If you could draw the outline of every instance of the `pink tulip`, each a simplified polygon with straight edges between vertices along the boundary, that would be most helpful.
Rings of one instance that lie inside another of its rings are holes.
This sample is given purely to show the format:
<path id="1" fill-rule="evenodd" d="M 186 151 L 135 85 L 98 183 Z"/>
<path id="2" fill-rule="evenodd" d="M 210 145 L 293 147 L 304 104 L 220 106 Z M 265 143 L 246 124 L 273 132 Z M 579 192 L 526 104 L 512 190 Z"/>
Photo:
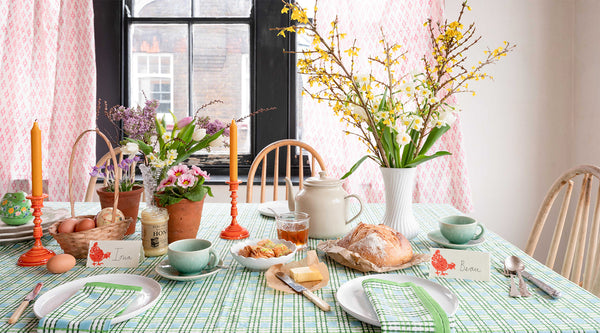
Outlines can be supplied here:
<path id="1" fill-rule="evenodd" d="M 192 122 L 193 118 L 194 117 L 187 117 L 180 119 L 177 123 L 177 128 L 181 129 L 187 125 Z"/>

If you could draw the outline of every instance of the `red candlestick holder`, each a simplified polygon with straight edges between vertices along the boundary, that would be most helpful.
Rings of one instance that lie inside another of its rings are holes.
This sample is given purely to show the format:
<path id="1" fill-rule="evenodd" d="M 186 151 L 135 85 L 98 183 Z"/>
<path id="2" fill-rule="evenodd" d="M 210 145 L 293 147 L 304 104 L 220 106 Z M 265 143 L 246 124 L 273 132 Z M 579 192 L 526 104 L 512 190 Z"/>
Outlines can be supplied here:
<path id="1" fill-rule="evenodd" d="M 233 240 L 243 239 L 249 237 L 249 232 L 244 227 L 240 226 L 237 222 L 237 217 L 238 213 L 237 208 L 237 192 L 240 182 L 241 181 L 232 182 L 230 181 L 226 184 L 229 184 L 229 189 L 231 193 L 230 197 L 232 198 L 231 203 L 232 204 L 231 211 L 231 216 L 232 218 L 231 223 L 226 229 L 221 232 L 220 237 L 224 239 L 228 239 Z"/>
<path id="2" fill-rule="evenodd" d="M 43 206 L 43 200 L 49 196 L 46 194 L 42 194 L 42 196 L 28 196 L 26 198 L 31 200 L 32 204 L 34 219 L 33 224 L 34 222 L 33 234 L 35 241 L 33 247 L 27 252 L 21 255 L 17 264 L 20 266 L 36 266 L 45 265 L 49 259 L 56 255 L 54 252 L 45 248 L 41 242 L 41 238 L 43 235 L 43 230 L 41 226 L 42 221 L 40 216 L 42 215 L 41 209 Z"/>

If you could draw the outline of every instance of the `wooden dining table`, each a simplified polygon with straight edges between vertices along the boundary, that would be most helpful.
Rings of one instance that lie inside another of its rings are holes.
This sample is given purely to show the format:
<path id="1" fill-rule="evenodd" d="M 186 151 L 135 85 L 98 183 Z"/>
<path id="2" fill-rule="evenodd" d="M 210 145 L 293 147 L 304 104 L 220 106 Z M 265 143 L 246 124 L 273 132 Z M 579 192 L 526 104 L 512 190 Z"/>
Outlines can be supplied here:
<path id="1" fill-rule="evenodd" d="M 319 259 L 329 267 L 329 280 L 328 285 L 314 292 L 331 305 L 331 311 L 325 313 L 299 294 L 290 294 L 272 289 L 267 285 L 264 272 L 248 270 L 236 262 L 229 253 L 231 246 L 240 241 L 220 239 L 219 234 L 231 221 L 229 203 L 206 203 L 197 237 L 211 241 L 218 255 L 229 268 L 194 281 L 184 282 L 163 278 L 155 272 L 155 268 L 166 256 L 144 258 L 136 268 L 87 268 L 85 260 L 78 260 L 74 269 L 62 274 L 50 274 L 45 266 L 29 267 L 17 266 L 18 257 L 34 245 L 32 240 L 17 242 L 0 242 L 0 332 L 24 332 L 35 331 L 39 321 L 29 306 L 16 324 L 10 326 L 6 321 L 37 282 L 44 282 L 40 295 L 71 281 L 101 274 L 130 274 L 148 277 L 158 282 L 163 289 L 155 304 L 143 313 L 128 320 L 114 325 L 111 331 L 120 332 L 380 332 L 380 328 L 363 322 L 348 314 L 336 300 L 336 292 L 344 283 L 368 274 L 341 265 L 319 252 Z M 493 225 L 488 225 L 484 243 L 465 251 L 481 251 L 490 253 L 491 274 L 489 281 L 477 281 L 462 279 L 430 278 L 428 263 L 388 273 L 423 278 L 445 287 L 458 298 L 459 306 L 454 316 L 456 332 L 503 332 L 563 331 L 600 332 L 600 299 L 548 268 L 493 232 Z M 529 272 L 562 292 L 562 297 L 555 300 L 530 283 L 531 297 L 511 298 L 508 293 L 510 281 L 496 269 L 505 258 L 514 254 L 522 258 Z M 421 233 L 410 241 L 416 253 L 427 253 L 438 245 L 428 239 L 427 233 L 436 229 L 439 218 L 460 213 L 453 206 L 436 204 L 414 204 L 414 214 L 421 227 Z M 251 239 L 276 238 L 274 218 L 260 215 L 257 204 L 238 204 L 238 222 L 249 230 Z M 375 224 L 383 220 L 384 204 L 367 204 L 358 221 Z M 99 210 L 99 203 L 76 203 L 76 215 L 94 214 Z M 57 253 L 64 253 L 57 242 L 48 234 L 42 238 L 43 245 Z M 67 208 L 69 203 L 59 202 L 45 202 L 46 207 Z M 136 232 L 125 239 L 139 240 L 141 227 L 138 221 Z M 316 249 L 319 239 L 309 239 L 309 249 Z M 305 250 L 297 253 L 295 259 L 300 261 L 306 254 Z"/>

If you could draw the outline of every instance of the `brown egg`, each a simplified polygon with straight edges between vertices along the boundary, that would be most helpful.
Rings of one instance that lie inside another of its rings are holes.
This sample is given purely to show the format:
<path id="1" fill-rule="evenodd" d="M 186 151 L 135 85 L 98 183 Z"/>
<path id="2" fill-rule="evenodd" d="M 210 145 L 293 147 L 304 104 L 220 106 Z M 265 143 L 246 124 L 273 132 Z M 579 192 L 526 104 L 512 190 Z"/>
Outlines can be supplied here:
<path id="1" fill-rule="evenodd" d="M 76 259 L 72 255 L 68 254 L 59 254 L 49 259 L 46 265 L 49 272 L 57 274 L 59 273 L 63 273 L 68 271 L 74 267 L 76 263 Z"/>
<path id="2" fill-rule="evenodd" d="M 96 224 L 94 220 L 89 218 L 82 218 L 75 226 L 75 232 L 85 231 L 88 230 L 92 229 L 96 227 Z"/>
<path id="3" fill-rule="evenodd" d="M 76 225 L 79 221 L 78 219 L 74 218 L 68 218 L 59 224 L 57 231 L 60 233 L 70 233 L 74 231 Z"/>

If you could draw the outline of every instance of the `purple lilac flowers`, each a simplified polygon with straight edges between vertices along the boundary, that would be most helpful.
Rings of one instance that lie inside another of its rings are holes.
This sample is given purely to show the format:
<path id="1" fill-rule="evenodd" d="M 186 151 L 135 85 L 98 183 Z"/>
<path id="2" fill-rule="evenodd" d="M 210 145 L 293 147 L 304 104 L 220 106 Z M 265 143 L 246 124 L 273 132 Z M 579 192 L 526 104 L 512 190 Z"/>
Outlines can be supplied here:
<path id="1" fill-rule="evenodd" d="M 135 107 L 127 108 L 123 106 L 116 106 L 110 109 L 108 116 L 111 121 L 122 121 L 123 131 L 130 137 L 134 139 L 141 140 L 148 139 L 151 135 L 155 134 L 155 124 L 156 110 L 159 104 L 159 100 L 146 100 L 145 105 L 143 108 L 139 106 Z"/>

